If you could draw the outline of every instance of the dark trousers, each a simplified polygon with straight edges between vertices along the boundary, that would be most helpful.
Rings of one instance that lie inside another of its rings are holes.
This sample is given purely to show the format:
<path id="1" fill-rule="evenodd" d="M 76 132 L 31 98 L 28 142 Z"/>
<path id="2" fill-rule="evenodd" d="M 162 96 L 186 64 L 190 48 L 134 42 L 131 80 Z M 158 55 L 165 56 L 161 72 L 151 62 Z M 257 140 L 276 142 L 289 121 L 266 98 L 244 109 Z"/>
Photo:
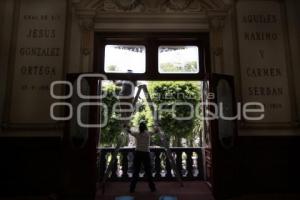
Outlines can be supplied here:
<path id="1" fill-rule="evenodd" d="M 155 184 L 154 184 L 151 170 L 151 166 L 150 153 L 148 152 L 137 151 L 135 152 L 134 161 L 134 171 L 132 180 L 130 186 L 130 191 L 133 192 L 134 192 L 139 176 L 140 171 L 141 167 L 141 164 L 143 164 L 146 176 L 147 176 L 150 189 L 153 191 L 155 190 Z"/>

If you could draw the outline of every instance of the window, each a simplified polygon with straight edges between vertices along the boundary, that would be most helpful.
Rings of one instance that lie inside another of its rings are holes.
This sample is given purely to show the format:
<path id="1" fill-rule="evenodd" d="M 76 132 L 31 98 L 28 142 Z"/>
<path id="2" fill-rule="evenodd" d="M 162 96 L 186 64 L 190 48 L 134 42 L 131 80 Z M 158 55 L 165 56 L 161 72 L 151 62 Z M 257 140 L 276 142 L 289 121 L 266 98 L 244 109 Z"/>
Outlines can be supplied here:
<path id="1" fill-rule="evenodd" d="M 146 65 L 146 50 L 145 46 L 139 45 L 105 45 L 105 56 L 104 71 L 108 73 L 125 73 L 129 72 L 134 73 L 145 73 Z"/>
<path id="2" fill-rule="evenodd" d="M 172 45 L 174 46 L 168 45 L 170 46 L 159 46 L 158 51 L 158 69 L 159 73 L 177 73 L 194 74 L 199 72 L 199 54 L 198 47 L 196 46 L 178 46 Z"/>
<path id="3" fill-rule="evenodd" d="M 209 41 L 209 33 L 152 33 L 154 32 L 122 33 L 99 32 L 95 33 L 94 72 L 105 74 L 108 79 L 113 80 L 194 80 L 198 80 L 204 78 L 205 74 L 210 72 Z"/>

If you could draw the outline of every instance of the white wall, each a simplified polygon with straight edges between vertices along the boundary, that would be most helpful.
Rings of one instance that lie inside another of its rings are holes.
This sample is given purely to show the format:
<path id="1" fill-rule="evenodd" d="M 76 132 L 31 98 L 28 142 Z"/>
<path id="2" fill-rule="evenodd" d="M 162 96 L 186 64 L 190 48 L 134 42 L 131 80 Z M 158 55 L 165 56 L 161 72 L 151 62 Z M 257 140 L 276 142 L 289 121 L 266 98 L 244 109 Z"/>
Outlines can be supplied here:
<path id="1" fill-rule="evenodd" d="M 5 101 L 7 89 L 8 77 L 9 62 L 11 43 L 13 33 L 12 33 L 14 17 L 14 9 L 15 5 L 13 0 L 0 0 L 0 31 L 1 29 L 0 38 L 0 122 L 2 127 L 4 111 L 5 113 Z M 0 137 L 4 137 L 8 136 L 11 137 L 26 137 L 37 136 L 41 137 L 52 136 L 61 136 L 63 131 L 59 131 L 47 130 L 43 131 L 37 130 L 38 131 L 26 130 L 14 130 L 4 131 L 0 127 Z"/>
<path id="2" fill-rule="evenodd" d="M 288 28 L 289 36 L 290 40 L 289 40 L 291 52 L 291 59 L 294 89 L 294 92 L 295 96 L 294 96 L 296 103 L 296 108 L 293 112 L 297 112 L 297 118 L 299 122 L 300 120 L 300 77 L 299 79 L 300 73 L 300 11 L 300 1 L 298 0 L 287 0 L 286 3 L 287 12 L 287 16 L 289 20 L 287 26 L 288 24 Z"/>
<path id="3" fill-rule="evenodd" d="M 6 91 L 8 63 L 9 57 L 10 44 L 11 40 L 13 16 L 13 1 L 6 0 L 2 0 L 0 4 L 0 10 L 1 14 L 0 25 L 1 30 L 0 37 L 0 121 L 2 122 L 4 111 L 4 103 Z M 1 128 L 0 131 L 1 133 Z"/>
<path id="4" fill-rule="evenodd" d="M 288 68 L 290 68 L 290 73 L 289 71 L 292 93 L 295 94 L 291 96 L 291 100 L 295 103 L 293 111 L 296 116 L 296 120 L 299 121 L 300 117 L 300 11 L 300 0 L 285 0 L 287 20 L 288 34 L 288 40 L 290 49 L 290 58 L 287 58 L 291 61 L 288 65 Z M 239 135 L 244 136 L 294 136 L 292 135 L 300 136 L 300 129 L 296 127 L 292 128 L 274 128 L 270 129 L 266 128 L 260 129 L 262 128 L 252 129 L 243 129 L 239 130 Z M 230 40 L 225 37 L 224 40 L 225 44 Z M 225 59 L 229 59 L 228 55 L 225 55 Z M 238 76 L 237 71 L 235 71 L 236 76 Z M 228 65 L 230 62 L 227 61 L 226 64 Z"/>
<path id="5" fill-rule="evenodd" d="M 72 73 L 80 73 L 81 65 L 81 57 L 80 53 L 81 49 L 81 35 L 80 28 L 77 17 L 75 14 L 74 10 L 72 10 L 72 20 L 70 24 L 71 25 L 70 30 L 71 28 L 70 35 L 70 42 L 69 47 L 70 51 L 69 60 L 69 66 L 67 66 L 67 72 Z"/>
<path id="6" fill-rule="evenodd" d="M 290 41 L 291 53 L 292 73 L 294 77 L 294 83 L 293 81 L 296 106 L 295 112 L 297 112 L 298 120 L 300 119 L 300 78 L 298 77 L 300 74 L 300 0 L 286 0 L 288 21 L 288 30 Z M 0 32 L 0 121 L 2 122 L 5 92 L 6 88 L 9 53 L 13 20 L 13 1 L 9 0 L 0 0 L 0 30 L 5 30 Z M 224 47 L 224 73 L 232 75 L 239 76 L 237 53 L 237 40 L 235 26 L 235 14 L 233 9 L 230 14 L 226 19 L 223 35 Z M 79 24 L 73 9 L 72 14 L 72 20 L 70 23 L 70 43 L 68 47 L 70 51 L 68 56 L 69 60 L 65 71 L 72 73 L 79 73 L 82 69 L 81 65 L 80 54 L 81 37 Z M 300 131 L 298 130 L 285 129 L 277 130 L 268 130 L 240 130 L 240 135 L 300 135 Z M 0 135 L 20 135 L 25 136 L 39 134 L 38 132 L 36 133 L 23 131 L 19 132 L 0 133 Z M 42 135 L 60 135 L 60 132 L 43 132 Z M 239 97 L 239 89 L 238 91 L 239 83 L 236 77 L 236 84 L 237 94 Z"/>
<path id="7" fill-rule="evenodd" d="M 234 10 L 231 10 L 229 14 L 226 18 L 225 20 L 225 24 L 223 32 L 223 46 L 224 52 L 223 50 L 224 58 L 224 73 L 226 74 L 233 75 L 237 74 L 237 71 L 235 69 L 236 65 L 235 64 L 235 52 L 234 54 L 235 48 L 235 43 L 236 38 L 234 38 Z"/>

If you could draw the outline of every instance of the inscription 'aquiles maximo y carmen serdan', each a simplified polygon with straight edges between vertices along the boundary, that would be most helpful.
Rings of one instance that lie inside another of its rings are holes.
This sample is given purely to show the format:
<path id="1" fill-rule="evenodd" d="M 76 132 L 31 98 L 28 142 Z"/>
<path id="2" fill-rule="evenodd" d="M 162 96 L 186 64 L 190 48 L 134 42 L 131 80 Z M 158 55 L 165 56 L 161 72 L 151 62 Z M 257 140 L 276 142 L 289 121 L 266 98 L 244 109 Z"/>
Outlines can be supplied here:
<path id="1" fill-rule="evenodd" d="M 285 60 L 285 53 L 283 48 L 284 36 L 282 30 L 282 20 L 280 10 L 280 5 L 272 1 L 268 2 L 265 1 L 261 3 L 258 1 L 254 4 L 251 2 L 242 1 L 237 7 L 238 25 L 242 75 L 243 99 L 248 100 L 258 100 L 264 104 L 267 112 L 265 122 L 274 120 L 273 117 L 278 114 L 279 118 L 286 108 L 285 102 L 289 93 L 286 87 L 286 78 L 287 74 L 285 69 L 286 65 Z"/>
<path id="2" fill-rule="evenodd" d="M 259 14 L 252 14 L 244 16 L 243 15 L 242 22 L 245 23 L 250 23 L 248 24 L 254 23 L 269 24 L 274 23 L 276 24 L 278 22 L 277 17 L 276 15 L 269 14 L 265 15 Z"/>
<path id="3" fill-rule="evenodd" d="M 242 23 L 249 24 L 249 25 L 254 24 L 266 24 L 266 25 L 270 24 L 274 24 L 278 23 L 278 19 L 277 19 L 276 15 L 267 14 L 265 15 L 256 15 L 252 14 L 254 15 L 249 15 L 243 16 L 242 21 Z M 266 31 L 257 31 L 253 32 L 245 32 L 244 34 L 244 38 L 245 40 L 256 41 L 256 40 L 261 41 L 265 41 L 263 40 L 269 41 L 273 41 L 277 40 L 279 36 L 277 32 Z"/>

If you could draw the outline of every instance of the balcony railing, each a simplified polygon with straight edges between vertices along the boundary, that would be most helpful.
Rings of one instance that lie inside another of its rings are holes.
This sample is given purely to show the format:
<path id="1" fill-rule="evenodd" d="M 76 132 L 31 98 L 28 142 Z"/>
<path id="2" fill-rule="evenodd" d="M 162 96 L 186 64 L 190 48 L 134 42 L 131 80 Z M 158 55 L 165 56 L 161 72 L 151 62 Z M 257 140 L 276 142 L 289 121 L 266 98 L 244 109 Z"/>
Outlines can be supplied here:
<path id="1" fill-rule="evenodd" d="M 203 148 L 170 148 L 180 174 L 183 180 L 203 180 L 204 173 L 203 170 Z M 127 148 L 125 147 L 120 149 L 115 163 L 114 164 L 113 169 L 109 176 L 109 180 L 114 181 L 127 181 L 131 178 L 133 174 L 133 170 L 134 148 Z M 152 175 L 156 181 L 164 181 L 175 180 L 176 178 L 170 164 L 165 152 L 164 148 L 156 147 L 150 148 L 150 152 L 152 168 Z M 100 181 L 104 175 L 105 171 L 109 164 L 112 155 L 114 151 L 114 148 L 98 148 L 98 160 L 97 164 L 98 170 L 98 176 L 100 176 Z M 140 174 L 139 173 L 141 179 L 144 179 L 145 175 L 143 168 L 142 167 Z"/>

